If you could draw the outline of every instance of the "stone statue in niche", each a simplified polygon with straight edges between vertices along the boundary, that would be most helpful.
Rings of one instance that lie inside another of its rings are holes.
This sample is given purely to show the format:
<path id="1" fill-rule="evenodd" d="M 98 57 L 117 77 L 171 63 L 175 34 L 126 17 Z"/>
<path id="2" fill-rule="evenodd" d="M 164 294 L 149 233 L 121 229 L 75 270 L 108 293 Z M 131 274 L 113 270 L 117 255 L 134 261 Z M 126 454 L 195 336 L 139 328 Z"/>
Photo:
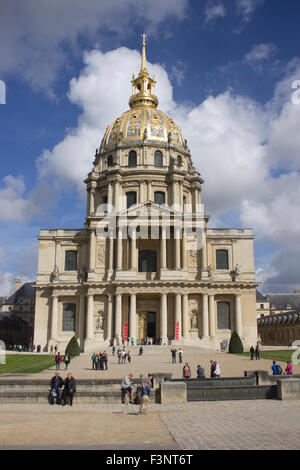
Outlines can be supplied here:
<path id="1" fill-rule="evenodd" d="M 208 267 L 208 276 L 211 277 L 212 277 L 213 273 L 213 266 L 210 264 Z"/>
<path id="2" fill-rule="evenodd" d="M 196 312 L 192 312 L 191 317 L 191 329 L 193 330 L 197 329 L 197 316 Z"/>
<path id="3" fill-rule="evenodd" d="M 51 282 L 59 280 L 59 270 L 57 265 L 55 265 L 54 269 L 50 276 L 50 278 Z"/>
<path id="4" fill-rule="evenodd" d="M 104 320 L 104 314 L 101 312 L 99 312 L 96 319 L 96 329 L 99 330 L 103 330 Z"/>
<path id="5" fill-rule="evenodd" d="M 78 278 L 80 282 L 87 282 L 88 277 L 88 273 L 87 269 L 85 265 L 82 265 L 82 266 L 79 273 Z"/>
<path id="6" fill-rule="evenodd" d="M 234 268 L 230 273 L 232 280 L 232 281 L 236 281 L 239 276 L 240 272 L 240 270 L 241 266 L 237 264 Z"/>

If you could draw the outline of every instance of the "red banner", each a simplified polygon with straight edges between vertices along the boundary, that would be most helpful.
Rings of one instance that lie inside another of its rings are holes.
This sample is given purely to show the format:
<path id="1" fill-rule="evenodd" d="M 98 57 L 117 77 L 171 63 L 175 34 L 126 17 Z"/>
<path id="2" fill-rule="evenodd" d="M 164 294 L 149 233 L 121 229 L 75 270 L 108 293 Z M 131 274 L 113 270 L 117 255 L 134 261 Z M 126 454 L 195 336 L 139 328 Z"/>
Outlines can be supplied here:
<path id="1" fill-rule="evenodd" d="M 179 322 L 176 322 L 175 335 L 175 340 L 178 341 L 179 339 Z"/>
<path id="2" fill-rule="evenodd" d="M 125 343 L 127 341 L 128 331 L 128 322 L 124 322 L 123 331 L 123 342 Z"/>

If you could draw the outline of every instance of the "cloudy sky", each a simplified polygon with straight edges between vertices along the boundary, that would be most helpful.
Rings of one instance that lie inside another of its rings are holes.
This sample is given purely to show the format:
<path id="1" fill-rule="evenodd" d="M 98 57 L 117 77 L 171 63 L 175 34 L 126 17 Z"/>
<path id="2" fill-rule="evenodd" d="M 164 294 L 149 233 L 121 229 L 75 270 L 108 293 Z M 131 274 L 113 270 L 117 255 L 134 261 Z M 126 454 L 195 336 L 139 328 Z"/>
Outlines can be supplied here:
<path id="1" fill-rule="evenodd" d="M 131 88 L 131 76 L 140 70 L 141 32 L 146 31 L 148 70 L 156 75 L 159 108 L 171 116 L 181 127 L 192 154 L 194 164 L 205 180 L 203 195 L 207 213 L 211 215 L 210 226 L 227 227 L 252 227 L 255 233 L 255 255 L 257 278 L 261 283 L 260 290 L 265 293 L 291 292 L 300 285 L 300 77 L 299 26 L 300 4 L 293 0 L 141 0 L 5 0 L 0 1 L 0 84 L 5 84 L 6 96 L 0 95 L 0 148 L 1 164 L 0 189 L 0 296 L 11 293 L 13 277 L 21 277 L 23 281 L 35 279 L 37 267 L 37 238 L 40 228 L 82 228 L 85 215 L 85 187 L 83 180 L 92 168 L 95 150 L 100 144 L 106 126 L 127 109 Z"/>

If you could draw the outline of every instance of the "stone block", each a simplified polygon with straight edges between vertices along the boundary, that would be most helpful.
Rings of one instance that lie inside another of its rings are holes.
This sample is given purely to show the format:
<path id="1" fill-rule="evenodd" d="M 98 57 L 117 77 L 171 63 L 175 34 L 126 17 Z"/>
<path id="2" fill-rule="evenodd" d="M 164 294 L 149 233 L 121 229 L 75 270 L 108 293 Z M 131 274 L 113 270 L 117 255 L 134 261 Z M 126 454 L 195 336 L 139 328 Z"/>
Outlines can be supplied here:
<path id="1" fill-rule="evenodd" d="M 287 379 L 277 379 L 277 398 L 280 400 L 300 400 L 300 379 L 294 378 L 289 378 Z"/>
<path id="2" fill-rule="evenodd" d="M 187 386 L 185 382 L 161 382 L 160 385 L 160 400 L 161 404 L 182 404 L 187 402 Z"/>

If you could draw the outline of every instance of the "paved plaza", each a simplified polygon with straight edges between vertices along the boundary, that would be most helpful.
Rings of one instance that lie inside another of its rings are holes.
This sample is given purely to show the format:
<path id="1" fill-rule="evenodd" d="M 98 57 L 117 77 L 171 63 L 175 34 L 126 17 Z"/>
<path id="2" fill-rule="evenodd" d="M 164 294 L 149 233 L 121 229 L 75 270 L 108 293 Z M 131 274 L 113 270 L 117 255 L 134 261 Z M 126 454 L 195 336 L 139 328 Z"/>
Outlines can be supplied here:
<path id="1" fill-rule="evenodd" d="M 77 404 L 75 395 L 73 407 L 50 406 L 46 404 L 0 404 L 1 423 L 0 428 L 0 448 L 5 449 L 11 448 L 50 449 L 68 448 L 83 449 L 108 449 L 195 450 L 248 449 L 277 450 L 300 449 L 300 401 L 259 400 L 243 401 L 195 402 L 179 405 L 171 405 L 150 403 L 148 414 L 144 416 L 138 414 L 138 406 L 118 404 Z M 182 364 L 171 364 L 170 347 L 153 347 L 144 347 L 144 355 L 139 357 L 137 348 L 130 348 L 133 356 L 131 364 L 117 364 L 117 358 L 112 356 L 109 348 L 109 371 L 91 371 L 90 354 L 84 354 L 72 360 L 70 370 L 76 378 L 120 378 L 131 370 L 135 377 L 148 372 L 172 372 L 174 377 L 182 377 Z M 257 369 L 270 371 L 271 361 L 264 360 L 252 361 L 246 357 L 229 355 L 225 353 L 205 351 L 185 346 L 183 361 L 189 362 L 195 378 L 197 364 L 204 365 L 208 376 L 210 359 L 215 359 L 220 363 L 222 376 L 243 376 L 244 370 Z M 51 378 L 55 371 L 55 367 L 38 374 L 27 374 L 26 378 Z M 24 378 L 26 374 L 6 374 L 0 378 Z M 300 368 L 298 364 L 294 369 L 295 373 L 300 373 Z M 61 373 L 63 378 L 65 374 L 63 366 Z"/>

